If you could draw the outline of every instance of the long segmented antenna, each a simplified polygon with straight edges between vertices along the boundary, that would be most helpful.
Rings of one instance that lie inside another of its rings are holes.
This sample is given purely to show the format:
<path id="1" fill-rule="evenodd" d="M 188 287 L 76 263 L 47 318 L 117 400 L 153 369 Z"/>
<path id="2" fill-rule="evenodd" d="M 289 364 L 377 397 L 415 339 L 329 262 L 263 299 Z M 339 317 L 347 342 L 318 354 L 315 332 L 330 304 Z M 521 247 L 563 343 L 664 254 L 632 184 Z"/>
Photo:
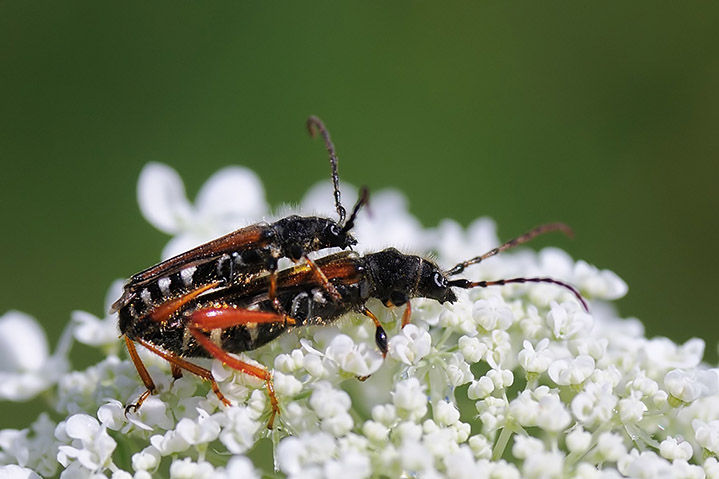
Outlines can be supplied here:
<path id="1" fill-rule="evenodd" d="M 578 300 L 586 312 L 589 312 L 588 306 L 585 300 L 576 288 L 564 282 L 551 278 L 541 277 L 527 278 L 519 277 L 521 278 L 516 278 L 491 281 L 478 281 L 474 282 L 464 279 L 451 280 L 448 284 L 452 287 L 457 287 L 465 289 L 469 289 L 477 287 L 485 288 L 491 286 L 501 286 L 513 283 L 547 283 L 556 285 L 564 288 L 572 293 Z"/>
<path id="2" fill-rule="evenodd" d="M 345 232 L 349 231 L 353 227 L 358 213 L 361 207 L 368 204 L 369 198 L 369 193 L 367 187 L 362 187 L 359 194 L 358 200 L 354 206 L 349 218 L 344 226 L 343 225 L 342 231 Z"/>
<path id="3" fill-rule="evenodd" d="M 339 187 L 338 164 L 338 160 L 333 143 L 332 143 L 329 132 L 321 120 L 317 117 L 313 115 L 308 118 L 307 123 L 308 130 L 311 137 L 315 138 L 318 132 L 322 137 L 325 143 L 326 148 L 328 152 L 332 170 L 332 177 L 336 207 L 339 217 L 338 223 L 341 224 L 345 221 L 346 211 L 341 202 L 341 196 Z"/>
<path id="4" fill-rule="evenodd" d="M 458 264 L 445 273 L 449 276 L 454 276 L 464 271 L 469 266 L 479 263 L 488 258 L 506 250 L 529 241 L 540 235 L 554 231 L 559 231 L 572 238 L 574 234 L 570 227 L 563 223 L 556 222 L 539 226 L 524 234 L 508 241 L 496 248 L 484 254 Z"/>

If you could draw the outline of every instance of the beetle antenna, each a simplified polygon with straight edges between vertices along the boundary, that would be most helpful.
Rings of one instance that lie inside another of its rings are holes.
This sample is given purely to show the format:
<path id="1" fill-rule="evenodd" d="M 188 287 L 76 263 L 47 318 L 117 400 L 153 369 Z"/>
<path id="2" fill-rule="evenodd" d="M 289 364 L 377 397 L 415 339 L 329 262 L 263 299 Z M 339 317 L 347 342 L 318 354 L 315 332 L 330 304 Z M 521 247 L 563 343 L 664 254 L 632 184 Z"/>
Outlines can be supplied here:
<path id="1" fill-rule="evenodd" d="M 484 254 L 458 264 L 445 273 L 449 276 L 453 276 L 461 273 L 469 266 L 477 264 L 486 259 L 499 253 L 516 246 L 530 241 L 536 237 L 543 234 L 554 231 L 560 231 L 569 237 L 573 237 L 574 233 L 568 225 L 558 222 L 541 225 L 522 235 L 508 241 L 496 248 Z"/>
<path id="2" fill-rule="evenodd" d="M 478 281 L 474 282 L 464 279 L 451 280 L 448 284 L 451 287 L 457 287 L 465 289 L 469 289 L 477 287 L 484 288 L 491 286 L 501 286 L 513 283 L 547 283 L 559 286 L 571 292 L 578 300 L 586 312 L 589 312 L 588 306 L 585 300 L 577 289 L 569 284 L 552 278 L 540 277 L 526 278 L 521 277 L 517 278 L 507 279 L 492 281 Z"/>
<path id="3" fill-rule="evenodd" d="M 344 226 L 343 225 L 342 231 L 345 232 L 349 231 L 353 227 L 358 213 L 362 206 L 368 205 L 369 197 L 369 193 L 367 187 L 362 186 L 358 199 L 354 206 L 349 218 Z"/>
<path id="4" fill-rule="evenodd" d="M 321 120 L 317 117 L 313 115 L 308 118 L 307 123 L 308 130 L 311 137 L 315 138 L 318 132 L 322 137 L 329 155 L 329 158 L 332 170 L 332 177 L 335 203 L 339 218 L 339 225 L 344 222 L 346 215 L 346 211 L 341 202 L 341 196 L 339 187 L 338 164 L 338 160 L 334 146 L 331 140 L 329 132 Z"/>

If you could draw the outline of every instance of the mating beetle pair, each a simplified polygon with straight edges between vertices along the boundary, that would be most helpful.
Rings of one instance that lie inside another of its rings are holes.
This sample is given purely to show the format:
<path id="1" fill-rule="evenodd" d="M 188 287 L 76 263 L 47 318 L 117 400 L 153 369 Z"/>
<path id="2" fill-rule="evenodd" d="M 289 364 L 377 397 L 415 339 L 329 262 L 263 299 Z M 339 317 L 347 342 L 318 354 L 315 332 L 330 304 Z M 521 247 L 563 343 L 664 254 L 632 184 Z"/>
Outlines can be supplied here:
<path id="1" fill-rule="evenodd" d="M 342 251 L 311 261 L 309 253 L 332 247 L 348 250 L 357 243 L 350 233 L 361 207 L 367 202 L 367 189 L 363 190 L 348 219 L 341 203 L 336 153 L 328 132 L 319 119 L 310 116 L 308 124 L 311 135 L 320 132 L 329 153 L 338 221 L 317 217 L 290 216 L 273 223 L 248 226 L 169 259 L 132 276 L 125 286 L 123 294 L 112 306 L 119 314 L 119 326 L 131 357 L 147 390 L 126 410 L 135 410 L 157 389 L 135 348 L 135 341 L 170 362 L 174 377 L 179 377 L 184 369 L 209 381 L 215 394 L 226 405 L 230 404 L 221 392 L 210 371 L 186 360 L 195 357 L 216 358 L 233 368 L 265 381 L 271 404 L 270 428 L 279 409 L 270 371 L 238 359 L 230 354 L 253 350 L 268 343 L 287 330 L 308 325 L 328 325 L 352 310 L 368 316 L 376 326 L 375 343 L 384 356 L 387 352 L 387 336 L 378 319 L 365 305 L 370 298 L 377 298 L 388 307 L 406 305 L 402 320 L 403 326 L 409 323 L 411 314 L 410 299 L 420 297 L 451 303 L 457 300 L 453 288 L 467 289 L 514 283 L 550 283 L 569 290 L 586 310 L 586 304 L 577 290 L 568 284 L 551 278 L 537 277 L 474 282 L 464 279 L 452 279 L 467 267 L 549 231 L 572 232 L 566 225 L 555 223 L 541 226 L 482 255 L 463 262 L 445 271 L 432 261 L 391 248 L 361 256 L 351 251 Z M 284 256 L 297 264 L 278 272 L 278 260 Z"/>

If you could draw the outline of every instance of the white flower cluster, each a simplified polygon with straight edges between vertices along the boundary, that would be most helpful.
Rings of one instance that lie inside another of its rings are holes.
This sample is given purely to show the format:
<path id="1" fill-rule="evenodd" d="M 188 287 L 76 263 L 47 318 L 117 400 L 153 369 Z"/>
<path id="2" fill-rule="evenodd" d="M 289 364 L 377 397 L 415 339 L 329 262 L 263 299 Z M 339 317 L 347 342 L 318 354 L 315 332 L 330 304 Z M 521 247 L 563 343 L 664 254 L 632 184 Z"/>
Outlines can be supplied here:
<path id="1" fill-rule="evenodd" d="M 270 406 L 263 383 L 216 362 L 209 364 L 221 389 L 234 405 L 225 408 L 205 383 L 189 374 L 173 382 L 166 362 L 141 348 L 140 353 L 159 389 L 137 412 L 125 413 L 125 406 L 145 390 L 130 360 L 121 359 L 116 319 L 75 311 L 67 334 L 51 356 L 44 333 L 33 319 L 16 311 L 0 316 L 0 399 L 20 401 L 50 389 L 50 407 L 25 430 L 0 430 L 0 478 L 236 478 L 282 477 L 302 478 L 578 478 L 660 477 L 719 478 L 719 371 L 701 363 L 705 343 L 695 338 L 680 346 L 665 338 L 647 339 L 639 320 L 618 318 L 609 301 L 624 295 L 628 287 L 611 271 L 599 270 L 550 247 L 538 253 L 526 249 L 505 253 L 465 272 L 473 281 L 523 276 L 550 276 L 577 286 L 590 305 L 589 313 L 565 289 L 550 285 L 517 285 L 457 291 L 457 303 L 441 305 L 431 300 L 413 299 L 411 324 L 400 329 L 401 311 L 389 310 L 375 300 L 368 304 L 389 333 L 389 353 L 384 360 L 374 345 L 374 323 L 353 314 L 330 327 L 312 328 L 287 334 L 242 359 L 272 367 L 281 412 L 272 431 L 266 428 Z M 239 168 L 224 169 L 207 182 L 192 206 L 176 173 L 165 165 L 151 164 L 144 169 L 139 186 L 140 207 L 150 223 L 175 236 L 163 253 L 166 257 L 241 225 L 260 220 L 267 210 L 261 183 L 250 171 Z M 424 230 L 408 212 L 402 195 L 392 191 L 372 193 L 372 216 L 361 215 L 354 230 L 362 252 L 392 245 L 411 251 L 433 251 L 446 268 L 498 246 L 493 222 L 482 218 L 465 230 L 449 219 L 433 230 Z M 84 371 L 70 371 L 67 360 L 71 333 L 78 342 L 104 350 L 107 358 Z M 311 190 L 301 207 L 304 212 L 335 214 L 328 185 Z M 108 304 L 120 295 L 120 282 L 109 289 Z"/>

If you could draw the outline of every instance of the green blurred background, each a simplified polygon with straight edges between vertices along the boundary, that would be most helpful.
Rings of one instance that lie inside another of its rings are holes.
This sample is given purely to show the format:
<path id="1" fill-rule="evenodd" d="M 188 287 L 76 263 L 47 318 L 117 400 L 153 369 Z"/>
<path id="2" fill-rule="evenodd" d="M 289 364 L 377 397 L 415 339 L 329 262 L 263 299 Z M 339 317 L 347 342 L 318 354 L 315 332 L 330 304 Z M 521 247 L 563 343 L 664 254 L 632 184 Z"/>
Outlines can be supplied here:
<path id="1" fill-rule="evenodd" d="M 32 314 L 46 326 L 52 346 L 75 308 L 101 315 L 108 284 L 156 262 L 167 239 L 141 218 L 135 198 L 137 175 L 146 161 L 163 161 L 180 171 L 191 197 L 213 172 L 229 163 L 249 166 L 263 178 L 271 204 L 298 201 L 311 184 L 329 177 L 323 145 L 307 139 L 305 117 L 317 113 L 329 126 L 339 153 L 342 181 L 378 189 L 393 185 L 407 194 L 412 212 L 428 227 L 449 216 L 465 224 L 484 214 L 496 219 L 503 240 L 544 222 L 562 220 L 576 228 L 573 242 L 558 235 L 536 241 L 536 249 L 553 243 L 597 266 L 614 270 L 630 284 L 629 295 L 618 303 L 622 315 L 641 318 L 650 336 L 665 335 L 681 343 L 694 335 L 707 339 L 707 358 L 715 362 L 718 332 L 712 298 L 717 282 L 717 150 L 719 146 L 719 36 L 717 3 L 641 2 L 533 2 L 504 4 L 483 2 L 221 2 L 25 2 L 0 3 L 1 99 L 0 103 L 1 313 L 13 308 Z M 35 401 L 25 406 L 3 403 L 0 427 L 26 425 L 42 406 Z M 88 348 L 75 346 L 74 363 L 83 367 L 100 357 Z"/>

